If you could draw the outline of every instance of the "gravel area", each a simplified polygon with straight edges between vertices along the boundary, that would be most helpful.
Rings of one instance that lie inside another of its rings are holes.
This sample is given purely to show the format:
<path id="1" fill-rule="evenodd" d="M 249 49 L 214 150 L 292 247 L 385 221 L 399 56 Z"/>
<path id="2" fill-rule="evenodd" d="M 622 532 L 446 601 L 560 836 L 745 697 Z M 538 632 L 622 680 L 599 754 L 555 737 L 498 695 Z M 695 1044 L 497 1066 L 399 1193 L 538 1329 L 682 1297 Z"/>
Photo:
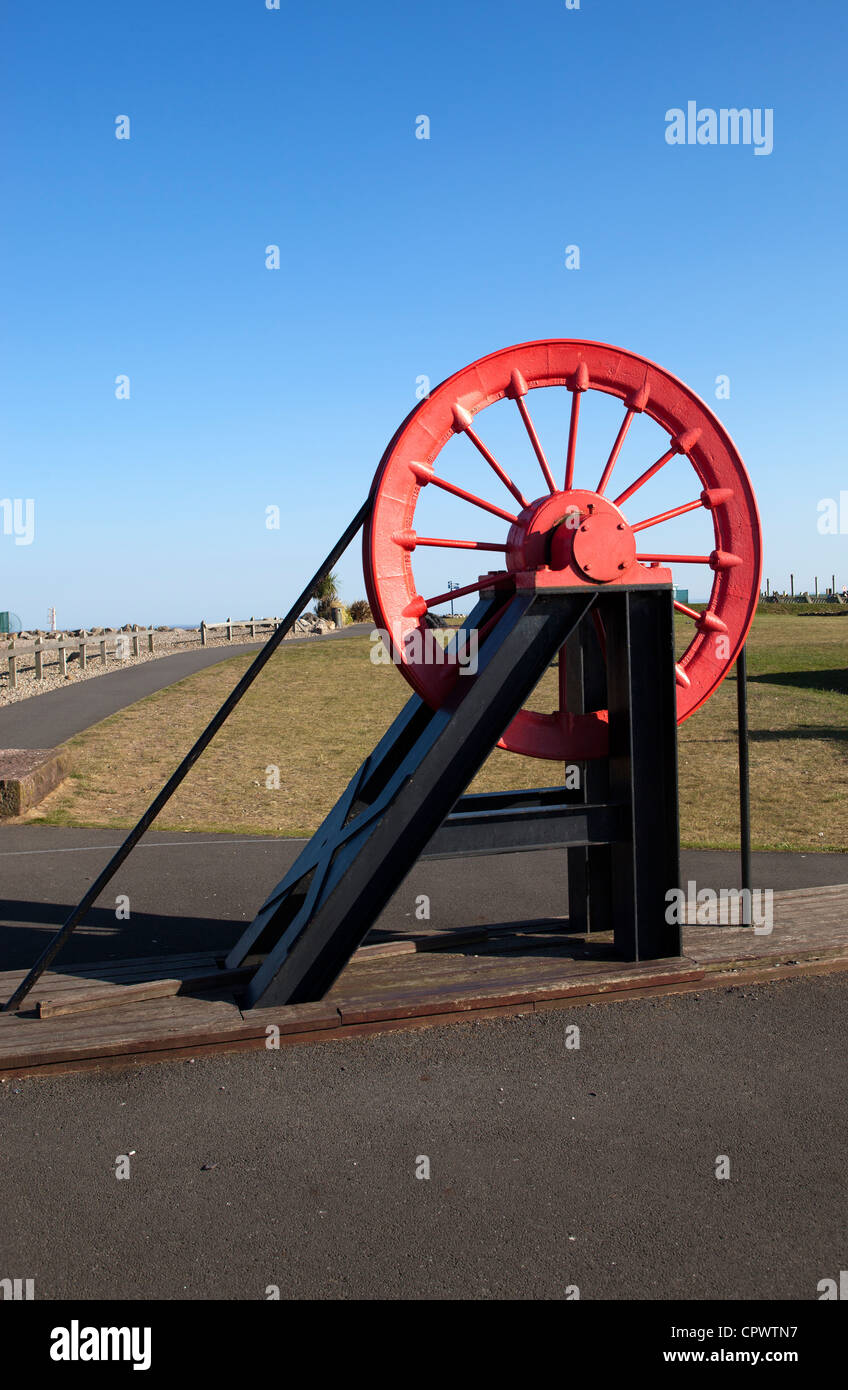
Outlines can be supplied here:
<path id="1" fill-rule="evenodd" d="M 117 658 L 110 652 L 106 662 L 102 663 L 98 650 L 89 648 L 85 670 L 80 669 L 78 656 L 69 649 L 66 676 L 60 674 L 57 653 L 45 650 L 43 657 L 43 680 L 35 680 L 34 656 L 20 652 L 18 657 L 16 689 L 10 689 L 7 661 L 3 660 L 4 649 L 0 649 L 0 706 L 9 705 L 31 697 L 112 672 L 119 668 L 123 669 L 171 655 L 180 650 L 200 648 L 199 630 L 173 629 L 154 633 L 155 652 L 141 651 L 138 657 Z M 257 627 L 256 637 L 251 637 L 247 629 L 235 634 L 230 642 L 225 636 L 207 636 L 206 647 L 228 647 L 236 651 L 240 646 L 266 640 L 272 629 Z M 289 637 L 309 635 L 312 627 L 299 627 L 301 619 Z M 105 634 L 110 643 L 114 642 L 116 633 Z M 141 638 L 141 645 L 146 648 L 147 641 L 146 632 Z"/>

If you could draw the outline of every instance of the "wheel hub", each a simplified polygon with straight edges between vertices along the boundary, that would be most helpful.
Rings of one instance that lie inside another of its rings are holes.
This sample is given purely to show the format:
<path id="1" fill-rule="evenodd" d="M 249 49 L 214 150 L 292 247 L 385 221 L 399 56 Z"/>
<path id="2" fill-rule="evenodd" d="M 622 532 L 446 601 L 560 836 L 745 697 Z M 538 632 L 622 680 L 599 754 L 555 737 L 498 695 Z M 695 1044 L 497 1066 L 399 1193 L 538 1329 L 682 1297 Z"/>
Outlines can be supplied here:
<path id="1" fill-rule="evenodd" d="M 569 489 L 540 499 L 525 508 L 510 531 L 507 544 L 507 566 L 511 573 L 546 568 L 556 571 L 570 570 L 573 575 L 590 583 L 605 583 L 622 577 L 636 561 L 636 541 L 633 531 L 617 507 L 601 494 L 587 490 Z"/>

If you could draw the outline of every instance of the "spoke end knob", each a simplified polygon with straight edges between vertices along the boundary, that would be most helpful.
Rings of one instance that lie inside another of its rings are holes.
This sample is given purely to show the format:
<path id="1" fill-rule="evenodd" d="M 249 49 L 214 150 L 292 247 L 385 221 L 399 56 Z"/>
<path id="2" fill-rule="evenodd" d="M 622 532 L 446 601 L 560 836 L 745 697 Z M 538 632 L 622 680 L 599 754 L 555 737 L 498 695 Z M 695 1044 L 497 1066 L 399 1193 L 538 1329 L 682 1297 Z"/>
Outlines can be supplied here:
<path id="1" fill-rule="evenodd" d="M 730 500 L 734 495 L 733 489 L 729 488 L 714 488 L 712 489 L 704 489 L 700 495 L 700 500 L 703 506 L 709 510 L 712 510 Z"/>
<path id="2" fill-rule="evenodd" d="M 709 559 L 710 568 L 714 570 L 723 570 L 735 567 L 741 565 L 743 562 L 741 557 L 732 553 L 717 549 L 711 552 Z"/>
<path id="3" fill-rule="evenodd" d="M 506 389 L 506 394 L 507 398 L 515 400 L 527 394 L 528 388 L 526 381 L 522 374 L 519 370 L 515 369 L 511 372 L 509 384 Z"/>
<path id="4" fill-rule="evenodd" d="M 473 417 L 470 412 L 459 404 L 454 404 L 452 411 L 452 417 L 453 421 L 452 428 L 455 433 L 459 433 L 467 431 L 473 425 Z"/>

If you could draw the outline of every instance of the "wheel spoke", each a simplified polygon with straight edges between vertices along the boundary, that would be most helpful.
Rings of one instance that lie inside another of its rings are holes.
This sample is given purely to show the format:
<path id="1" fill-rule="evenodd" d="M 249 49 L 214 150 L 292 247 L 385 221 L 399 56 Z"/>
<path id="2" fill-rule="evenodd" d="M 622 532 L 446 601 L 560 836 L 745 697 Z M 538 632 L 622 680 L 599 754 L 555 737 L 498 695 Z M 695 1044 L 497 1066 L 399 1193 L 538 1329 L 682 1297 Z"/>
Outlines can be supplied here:
<path id="1" fill-rule="evenodd" d="M 700 621 L 702 615 L 701 614 L 685 605 L 681 601 L 674 600 L 673 605 L 674 609 L 684 615 L 696 621 Z"/>
<path id="2" fill-rule="evenodd" d="M 677 453 L 687 454 L 700 436 L 700 430 L 695 429 L 686 432 L 681 436 L 672 440 L 669 449 L 622 493 L 614 501 L 614 505 L 621 506 L 635 491 L 641 487 Z"/>
<path id="3" fill-rule="evenodd" d="M 728 629 L 726 623 L 710 610 L 706 609 L 700 613 L 675 600 L 673 605 L 675 610 L 695 621 L 702 631 L 708 631 L 726 633 Z"/>
<path id="4" fill-rule="evenodd" d="M 660 523 L 690 511 L 703 507 L 711 511 L 730 500 L 734 496 L 733 489 L 704 489 L 696 500 L 633 525 L 631 529 L 635 532 Z"/>
<path id="5" fill-rule="evenodd" d="M 643 563 L 679 563 L 696 563 L 711 564 L 712 555 L 681 555 L 647 554 L 637 553 L 636 560 Z"/>
<path id="6" fill-rule="evenodd" d="M 417 462 L 410 464 L 411 470 L 422 485 L 432 484 L 445 491 L 512 523 L 517 522 L 517 516 L 437 476 L 431 466 Z"/>
<path id="7" fill-rule="evenodd" d="M 621 494 L 614 499 L 614 505 L 620 507 L 638 489 L 642 486 L 672 458 L 677 451 L 672 446 Z"/>
<path id="8" fill-rule="evenodd" d="M 581 395 L 588 388 L 588 369 L 582 361 L 578 366 L 573 383 L 568 389 L 572 391 L 572 397 L 564 488 L 568 492 L 573 486 L 577 433 L 579 419 Z"/>
<path id="9" fill-rule="evenodd" d="M 509 577 L 507 572 L 499 571 L 483 577 L 473 583 L 427 599 L 421 599 L 420 603 L 424 606 L 419 615 L 423 615 L 423 611 L 460 597 L 489 587 L 499 581 Z"/>
<path id="10" fill-rule="evenodd" d="M 643 412 L 649 399 L 649 389 L 647 372 L 642 386 L 636 390 L 631 391 L 624 399 L 626 410 L 625 416 L 611 451 L 598 486 L 596 490 L 599 494 L 603 495 L 635 414 Z"/>
<path id="11" fill-rule="evenodd" d="M 670 555 L 637 553 L 636 560 L 643 563 L 688 564 L 708 564 L 713 570 L 722 570 L 732 568 L 743 563 L 741 557 L 729 552 L 714 550 L 708 555 Z"/>
<path id="12" fill-rule="evenodd" d="M 414 550 L 418 546 L 424 546 L 477 551 L 489 551 L 506 552 L 507 545 L 502 543 L 418 536 L 413 530 L 394 533 L 392 538 L 395 543 L 410 551 Z"/>
<path id="13" fill-rule="evenodd" d="M 657 515 L 635 524 L 630 528 L 635 532 L 656 525 L 703 506 L 700 498 L 689 503 Z"/>
<path id="14" fill-rule="evenodd" d="M 464 433 L 493 470 L 499 479 L 515 498 L 523 510 L 528 504 L 524 496 L 473 429 L 471 414 L 461 406 L 455 405 L 453 409 L 454 422 L 453 427 L 455 433 Z"/>
<path id="15" fill-rule="evenodd" d="M 547 486 L 551 494 L 556 493 L 556 485 L 546 457 L 534 425 L 523 397 L 516 395 L 515 400 L 526 430 L 540 466 Z"/>
<path id="16" fill-rule="evenodd" d="M 605 466 L 603 473 L 596 489 L 597 493 L 603 495 L 636 411 L 632 408 L 628 408 Z"/>

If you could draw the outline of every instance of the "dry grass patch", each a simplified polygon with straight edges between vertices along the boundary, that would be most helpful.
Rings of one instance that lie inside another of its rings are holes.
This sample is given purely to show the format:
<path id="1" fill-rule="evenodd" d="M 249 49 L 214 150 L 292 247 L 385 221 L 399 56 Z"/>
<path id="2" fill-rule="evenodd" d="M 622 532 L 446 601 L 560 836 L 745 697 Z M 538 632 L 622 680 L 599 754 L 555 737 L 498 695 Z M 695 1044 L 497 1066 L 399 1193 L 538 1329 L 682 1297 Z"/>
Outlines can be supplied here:
<path id="1" fill-rule="evenodd" d="M 156 828 L 301 836 L 311 834 L 409 695 L 408 686 L 392 667 L 372 665 L 368 638 L 359 636 L 331 643 L 285 647 L 278 652 L 161 815 Z M 760 848 L 848 850 L 848 826 L 845 822 L 848 686 L 845 667 L 848 620 L 770 615 L 757 618 L 749 645 L 751 753 L 755 845 Z M 45 801 L 37 818 L 52 824 L 127 827 L 138 818 L 250 662 L 247 654 L 206 669 L 124 710 L 72 740 L 75 775 Z M 681 833 L 689 846 L 733 847 L 738 830 L 735 731 L 735 683 L 732 678 L 680 731 Z M 561 777 L 559 766 L 495 750 L 470 789 L 493 790 L 555 783 Z M 553 690 L 555 677 L 550 672 L 532 703 L 540 709 Z M 268 768 L 280 770 L 280 789 L 267 789 Z"/>

